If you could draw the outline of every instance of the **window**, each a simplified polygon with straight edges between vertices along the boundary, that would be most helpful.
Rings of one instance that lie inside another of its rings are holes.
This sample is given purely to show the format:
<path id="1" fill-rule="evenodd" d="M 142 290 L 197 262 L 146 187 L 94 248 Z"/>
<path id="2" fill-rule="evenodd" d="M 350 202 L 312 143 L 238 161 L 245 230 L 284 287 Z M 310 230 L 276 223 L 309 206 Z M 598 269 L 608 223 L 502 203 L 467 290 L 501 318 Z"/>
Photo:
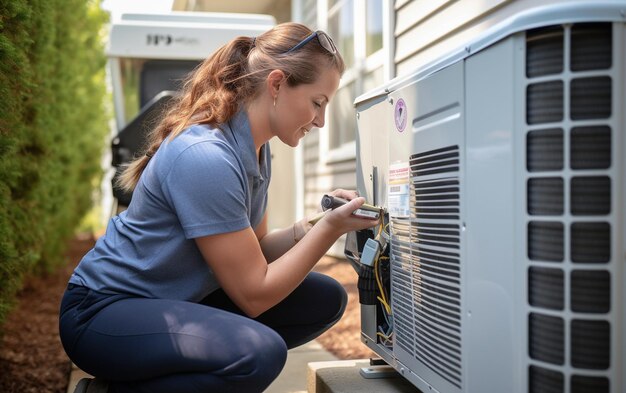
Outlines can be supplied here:
<path id="1" fill-rule="evenodd" d="M 329 145 L 335 147 L 339 147 L 354 140 L 354 134 L 347 132 L 337 132 L 334 130 L 356 130 L 356 121 L 353 103 L 355 96 L 355 82 L 351 82 L 338 90 L 333 101 L 330 112 L 330 122 L 333 128 L 329 134 Z"/>
<path id="2" fill-rule="evenodd" d="M 373 54 L 382 48 L 383 42 L 383 38 L 382 13 L 383 15 L 382 2 L 379 0 L 367 0 L 366 7 L 366 55 L 368 56 Z"/>
<path id="3" fill-rule="evenodd" d="M 327 161 L 333 161 L 354 158 L 355 153 L 356 120 L 353 102 L 358 96 L 384 83 L 383 70 L 383 8 L 388 1 L 374 0 L 329 0 L 327 11 L 327 31 L 334 40 L 346 64 L 346 69 L 335 97 L 329 106 L 329 123 L 328 142 L 326 147 L 322 146 L 323 152 L 328 148 Z"/>
<path id="4" fill-rule="evenodd" d="M 352 67 L 354 63 L 354 0 L 335 1 L 336 4 L 330 8 L 328 15 L 328 26 L 327 31 L 334 40 L 339 51 L 343 57 L 347 67 Z"/>

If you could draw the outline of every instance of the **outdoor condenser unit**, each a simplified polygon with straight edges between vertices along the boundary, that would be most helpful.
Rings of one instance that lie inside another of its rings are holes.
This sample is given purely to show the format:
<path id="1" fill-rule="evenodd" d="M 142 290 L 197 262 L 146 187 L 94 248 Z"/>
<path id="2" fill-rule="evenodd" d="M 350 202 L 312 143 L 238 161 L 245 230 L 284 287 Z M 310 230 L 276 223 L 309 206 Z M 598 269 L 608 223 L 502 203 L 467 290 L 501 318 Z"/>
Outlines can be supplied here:
<path id="1" fill-rule="evenodd" d="M 532 9 L 498 24 L 459 51 L 357 98 L 357 181 L 359 193 L 387 210 L 384 226 L 370 234 L 388 245 L 376 264 L 377 298 L 388 298 L 390 313 L 379 301 L 362 305 L 362 341 L 423 392 L 537 393 L 541 392 L 626 393 L 625 326 L 626 235 L 626 163 L 625 110 L 626 2 L 566 2 Z M 364 241 L 353 233 L 346 243 L 346 255 L 359 266 Z"/>

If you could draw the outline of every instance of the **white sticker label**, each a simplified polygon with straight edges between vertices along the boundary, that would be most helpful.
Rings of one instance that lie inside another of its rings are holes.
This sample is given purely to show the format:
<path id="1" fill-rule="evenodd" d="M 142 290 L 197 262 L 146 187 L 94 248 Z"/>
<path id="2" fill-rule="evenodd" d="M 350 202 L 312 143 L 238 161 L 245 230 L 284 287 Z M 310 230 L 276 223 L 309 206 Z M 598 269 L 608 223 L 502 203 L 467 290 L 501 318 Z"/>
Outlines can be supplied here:
<path id="1" fill-rule="evenodd" d="M 405 218 L 410 216 L 410 194 L 409 181 L 410 175 L 409 162 L 399 163 L 391 164 L 389 169 L 388 196 L 388 211 L 390 216 L 393 217 Z"/>

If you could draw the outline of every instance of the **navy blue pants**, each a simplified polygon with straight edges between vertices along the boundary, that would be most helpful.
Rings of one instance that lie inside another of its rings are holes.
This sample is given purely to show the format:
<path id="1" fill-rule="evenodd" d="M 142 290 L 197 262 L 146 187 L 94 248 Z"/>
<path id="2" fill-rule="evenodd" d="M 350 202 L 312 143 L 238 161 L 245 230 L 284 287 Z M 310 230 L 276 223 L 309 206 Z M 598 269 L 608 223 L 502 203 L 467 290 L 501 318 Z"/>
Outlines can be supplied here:
<path id="1" fill-rule="evenodd" d="M 198 303 L 160 299 L 137 298 L 126 295 L 107 295 L 83 287 L 70 284 L 62 300 L 60 318 L 60 334 L 63 345 L 70 359 L 83 370 L 109 382 L 109 393 L 210 392 L 262 392 L 278 375 L 284 366 L 287 350 L 305 343 L 317 337 L 339 320 L 345 309 L 347 297 L 343 287 L 332 278 L 313 272 L 308 275 L 301 285 L 284 300 L 255 319 L 248 318 L 220 289 Z"/>

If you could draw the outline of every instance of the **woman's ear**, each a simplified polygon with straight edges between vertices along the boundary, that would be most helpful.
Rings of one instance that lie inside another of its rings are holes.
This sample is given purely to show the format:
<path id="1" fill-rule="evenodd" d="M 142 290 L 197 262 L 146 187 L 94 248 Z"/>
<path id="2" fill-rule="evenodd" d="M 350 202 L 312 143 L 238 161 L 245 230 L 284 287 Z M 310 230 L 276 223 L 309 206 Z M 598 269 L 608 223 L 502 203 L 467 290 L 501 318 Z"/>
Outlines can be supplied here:
<path id="1" fill-rule="evenodd" d="M 272 98 L 276 99 L 281 84 L 286 80 L 286 74 L 281 70 L 275 69 L 268 74 L 267 80 L 267 84 L 268 90 Z"/>

